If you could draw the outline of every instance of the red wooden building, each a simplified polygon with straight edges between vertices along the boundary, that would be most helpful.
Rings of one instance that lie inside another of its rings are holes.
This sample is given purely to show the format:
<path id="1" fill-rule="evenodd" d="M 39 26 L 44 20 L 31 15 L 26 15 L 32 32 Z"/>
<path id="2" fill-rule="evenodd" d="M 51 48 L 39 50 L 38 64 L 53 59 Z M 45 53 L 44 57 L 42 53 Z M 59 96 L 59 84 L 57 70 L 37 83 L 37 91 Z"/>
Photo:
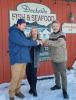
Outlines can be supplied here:
<path id="1" fill-rule="evenodd" d="M 10 80 L 11 75 L 10 66 L 9 60 L 8 47 L 8 36 L 9 20 L 9 11 L 12 10 L 16 10 L 17 5 L 21 3 L 31 2 L 35 3 L 39 3 L 47 6 L 52 10 L 52 12 L 56 14 L 57 18 L 61 23 L 65 23 L 70 22 L 71 17 L 73 14 L 74 18 L 73 22 L 75 23 L 76 21 L 76 2 L 72 2 L 73 1 L 71 0 L 0 0 L 0 83 L 7 82 L 11 81 Z M 65 36 L 67 37 L 67 41 L 68 55 L 68 66 L 70 69 L 72 65 L 76 59 L 76 34 L 69 34 L 69 33 Z M 52 67 L 52 63 L 51 65 L 50 61 L 44 61 L 46 62 L 41 62 L 40 66 L 43 66 L 39 68 L 38 71 L 38 75 L 48 75 L 53 73 Z M 67 2 L 70 1 L 71 1 L 71 2 Z"/>

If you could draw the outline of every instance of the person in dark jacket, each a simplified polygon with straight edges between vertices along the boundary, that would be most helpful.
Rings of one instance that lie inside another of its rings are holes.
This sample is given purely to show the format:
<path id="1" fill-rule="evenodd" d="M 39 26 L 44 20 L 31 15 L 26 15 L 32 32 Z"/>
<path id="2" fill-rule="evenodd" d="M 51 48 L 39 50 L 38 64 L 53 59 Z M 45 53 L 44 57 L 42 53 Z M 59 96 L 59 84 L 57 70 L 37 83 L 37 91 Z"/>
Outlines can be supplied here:
<path id="1" fill-rule="evenodd" d="M 36 86 L 37 82 L 37 69 L 39 62 L 39 58 L 40 50 L 41 46 L 40 45 L 35 47 L 33 46 L 31 47 L 30 54 L 32 62 L 27 64 L 26 71 L 27 79 L 29 83 L 30 87 L 29 93 L 32 94 L 34 95 L 32 96 L 37 96 Z M 31 33 L 30 32 L 31 37 L 33 40 L 37 40 L 38 38 L 38 31 L 36 27 L 33 27 Z"/>
<path id="2" fill-rule="evenodd" d="M 20 87 L 21 87 L 20 83 L 22 79 L 23 79 L 25 75 L 25 71 L 27 63 L 31 62 L 30 54 L 30 50 L 29 52 L 31 46 L 36 46 L 40 44 L 38 43 L 42 43 L 41 42 L 37 40 L 27 39 L 27 38 L 24 33 L 24 29 L 26 28 L 26 23 L 24 19 L 18 19 L 17 24 L 12 26 L 11 28 L 10 26 L 9 33 L 9 51 L 10 61 L 12 74 L 11 83 L 9 89 L 10 100 L 14 100 L 14 96 L 18 96 L 18 97 L 22 98 L 26 97 L 20 92 Z"/>

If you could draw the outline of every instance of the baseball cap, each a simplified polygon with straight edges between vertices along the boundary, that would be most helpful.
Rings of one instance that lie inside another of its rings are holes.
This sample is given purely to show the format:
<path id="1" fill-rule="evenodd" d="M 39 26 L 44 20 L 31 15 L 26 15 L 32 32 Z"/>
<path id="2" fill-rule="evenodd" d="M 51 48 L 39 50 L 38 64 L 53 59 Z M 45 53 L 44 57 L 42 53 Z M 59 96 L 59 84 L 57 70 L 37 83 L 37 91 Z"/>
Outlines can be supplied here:
<path id="1" fill-rule="evenodd" d="M 18 24 L 26 23 L 27 22 L 23 19 L 18 19 L 17 21 L 17 25 Z"/>

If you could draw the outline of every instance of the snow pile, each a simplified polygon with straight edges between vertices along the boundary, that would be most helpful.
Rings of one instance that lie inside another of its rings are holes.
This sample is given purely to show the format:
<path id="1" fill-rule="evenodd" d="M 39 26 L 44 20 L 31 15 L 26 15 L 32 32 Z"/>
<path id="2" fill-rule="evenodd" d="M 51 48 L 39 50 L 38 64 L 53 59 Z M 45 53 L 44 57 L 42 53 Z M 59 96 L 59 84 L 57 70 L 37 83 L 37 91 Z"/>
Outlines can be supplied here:
<path id="1" fill-rule="evenodd" d="M 38 97 L 34 97 L 28 93 L 29 89 L 29 85 L 26 79 L 25 81 L 24 79 L 23 84 L 25 85 L 22 85 L 21 90 L 21 91 L 25 96 L 25 98 L 23 100 L 63 100 L 63 96 L 61 88 L 60 90 L 51 91 L 50 89 L 53 85 L 54 87 L 54 78 L 51 79 L 43 80 L 38 80 L 37 85 L 37 89 Z M 74 74 L 74 70 L 70 70 L 72 71 L 67 71 L 68 81 L 68 92 L 70 99 L 68 100 L 76 100 L 76 78 Z M 6 84 L 4 84 L 0 86 L 0 100 L 9 100 L 8 97 L 9 97 L 8 94 L 8 84 L 6 88 Z M 15 100 L 21 100 L 23 99 L 21 99 L 17 97 L 15 97 Z M 5 99 L 6 98 L 8 99 Z"/>

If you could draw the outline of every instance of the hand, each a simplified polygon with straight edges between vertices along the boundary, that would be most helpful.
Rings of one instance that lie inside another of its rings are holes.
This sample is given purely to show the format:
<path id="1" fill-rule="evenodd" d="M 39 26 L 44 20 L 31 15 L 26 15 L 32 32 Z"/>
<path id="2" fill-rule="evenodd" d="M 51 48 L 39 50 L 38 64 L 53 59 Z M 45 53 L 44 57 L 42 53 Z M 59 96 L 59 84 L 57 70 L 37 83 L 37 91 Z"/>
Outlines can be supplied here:
<path id="1" fill-rule="evenodd" d="M 43 45 L 43 44 L 42 40 L 36 40 L 38 44 L 39 45 Z"/>
<path id="2" fill-rule="evenodd" d="M 42 40 L 39 40 L 39 44 L 42 45 L 43 45 L 43 44 Z"/>
<path id="3" fill-rule="evenodd" d="M 44 42 L 43 40 L 43 44 L 44 46 L 48 46 L 48 41 L 45 40 Z"/>

